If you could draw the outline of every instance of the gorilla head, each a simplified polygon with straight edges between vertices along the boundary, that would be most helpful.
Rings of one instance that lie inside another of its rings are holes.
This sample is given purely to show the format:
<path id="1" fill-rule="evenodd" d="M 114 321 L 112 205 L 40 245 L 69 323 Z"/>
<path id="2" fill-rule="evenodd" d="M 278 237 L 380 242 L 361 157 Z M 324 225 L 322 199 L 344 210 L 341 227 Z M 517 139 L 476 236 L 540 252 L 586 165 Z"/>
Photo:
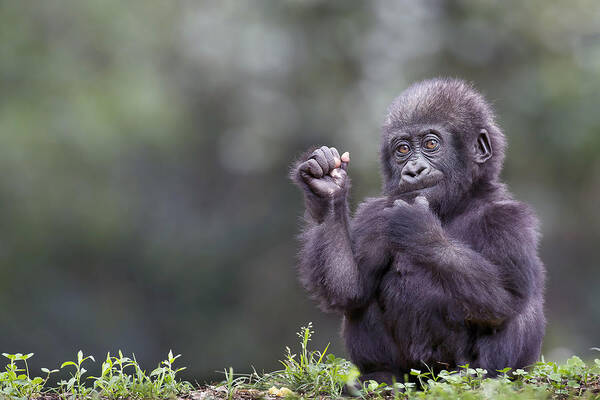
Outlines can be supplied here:
<path id="1" fill-rule="evenodd" d="M 492 110 L 483 97 L 464 81 L 455 79 L 432 79 L 413 84 L 390 104 L 382 131 L 381 157 L 385 191 L 388 196 L 405 199 L 423 195 L 428 199 L 433 209 L 442 215 L 454 209 L 465 195 L 472 195 L 473 190 L 483 189 L 486 184 L 496 182 L 503 162 L 505 142 L 503 134 L 495 123 Z"/>

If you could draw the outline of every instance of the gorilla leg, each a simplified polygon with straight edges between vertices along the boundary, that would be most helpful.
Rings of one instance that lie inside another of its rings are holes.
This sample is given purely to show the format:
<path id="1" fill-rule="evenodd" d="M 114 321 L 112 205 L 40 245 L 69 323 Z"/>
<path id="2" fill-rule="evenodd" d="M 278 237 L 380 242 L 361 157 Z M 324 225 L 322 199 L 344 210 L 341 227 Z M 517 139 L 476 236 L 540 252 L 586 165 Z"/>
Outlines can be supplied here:
<path id="1" fill-rule="evenodd" d="M 397 346 L 386 328 L 381 311 L 376 302 L 372 302 L 369 306 L 353 314 L 346 315 L 344 320 L 343 333 L 347 349 L 351 359 L 358 367 L 362 374 L 360 380 L 365 381 L 370 379 L 391 384 L 393 376 L 397 373 L 398 355 Z"/>
<path id="2" fill-rule="evenodd" d="M 487 369 L 488 375 L 492 377 L 498 374 L 497 370 L 507 367 L 518 368 L 523 368 L 536 362 L 540 352 L 545 323 L 542 311 L 530 304 L 525 312 L 514 319 L 501 331 L 494 334 L 479 337 L 475 349 L 477 356 L 472 365 Z"/>

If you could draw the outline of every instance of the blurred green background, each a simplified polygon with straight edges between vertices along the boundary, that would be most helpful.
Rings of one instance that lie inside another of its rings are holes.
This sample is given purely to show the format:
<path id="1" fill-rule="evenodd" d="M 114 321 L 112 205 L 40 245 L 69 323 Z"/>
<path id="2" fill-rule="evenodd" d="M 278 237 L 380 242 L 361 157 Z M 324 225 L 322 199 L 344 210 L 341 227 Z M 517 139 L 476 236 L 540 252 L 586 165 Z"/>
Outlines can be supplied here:
<path id="1" fill-rule="evenodd" d="M 474 82 L 493 104 L 510 143 L 503 177 L 517 197 L 534 205 L 544 225 L 540 253 L 548 268 L 547 301 L 548 329 L 543 352 L 548 360 L 574 353 L 590 358 L 590 346 L 600 346 L 600 270 L 598 250 L 600 230 L 600 4 L 596 1 L 326 1 L 50 1 L 0 1 L 0 352 L 35 352 L 34 372 L 74 357 L 79 348 L 100 358 L 121 348 L 150 369 L 172 348 L 188 368 L 185 377 L 202 381 L 221 378 L 215 371 L 231 365 L 238 372 L 277 368 L 285 345 L 295 345 L 298 326 L 313 320 L 317 331 L 314 343 L 318 348 L 331 341 L 331 350 L 343 357 L 338 316 L 322 314 L 297 283 L 294 268 L 299 220 L 303 212 L 301 195 L 286 177 L 290 162 L 310 145 L 327 144 L 352 153 L 353 205 L 379 192 L 381 181 L 378 169 L 379 130 L 387 104 L 413 81 L 436 76 L 457 76 Z"/>

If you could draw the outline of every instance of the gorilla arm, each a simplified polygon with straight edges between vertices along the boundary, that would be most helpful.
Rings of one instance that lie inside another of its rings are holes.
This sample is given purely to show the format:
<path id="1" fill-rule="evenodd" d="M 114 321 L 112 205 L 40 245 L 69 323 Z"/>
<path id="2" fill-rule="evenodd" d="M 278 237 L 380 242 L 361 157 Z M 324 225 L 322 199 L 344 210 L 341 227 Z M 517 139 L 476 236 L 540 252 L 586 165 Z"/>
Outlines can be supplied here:
<path id="1" fill-rule="evenodd" d="M 349 155 L 345 154 L 341 158 L 335 148 L 323 146 L 301 158 L 292 169 L 291 178 L 304 192 L 306 208 L 306 224 L 300 237 L 301 245 L 298 264 L 300 281 L 310 294 L 318 300 L 322 309 L 343 311 L 352 305 L 361 295 L 361 287 L 356 262 L 354 258 L 349 230 L 349 211 L 346 198 L 350 186 L 345 169 L 349 160 Z"/>
<path id="2" fill-rule="evenodd" d="M 332 202 L 330 212 L 326 213 L 319 224 L 312 220 L 307 220 L 306 226 L 301 236 L 301 248 L 299 256 L 299 272 L 301 282 L 312 295 L 319 300 L 321 308 L 327 311 L 331 310 L 342 311 L 352 307 L 361 297 L 361 284 L 357 266 L 352 249 L 348 225 L 349 215 L 348 209 L 345 199 Z"/>
<path id="3" fill-rule="evenodd" d="M 357 217 L 350 223 L 349 210 L 346 197 L 350 185 L 345 171 L 350 157 L 344 153 L 340 158 L 336 149 L 323 146 L 313 152 L 310 158 L 299 162 L 292 172 L 292 178 L 304 190 L 307 210 L 305 227 L 301 236 L 301 248 L 299 256 L 299 273 L 301 282 L 312 295 L 319 300 L 321 308 L 327 311 L 348 312 L 365 304 L 373 290 L 376 282 L 376 275 L 364 270 L 375 266 L 380 267 L 383 253 L 379 248 L 383 243 L 371 228 L 385 226 L 380 222 L 381 213 L 372 213 L 367 201 L 357 209 Z"/>
<path id="4" fill-rule="evenodd" d="M 468 242 L 476 242 L 481 251 L 476 251 L 468 244 L 453 238 L 443 229 L 439 220 L 429 209 L 427 201 L 424 197 L 417 197 L 414 204 L 410 205 L 402 201 L 396 201 L 394 207 L 386 210 L 390 219 L 389 226 L 392 243 L 405 253 L 418 265 L 431 269 L 443 289 L 464 309 L 465 319 L 475 323 L 490 326 L 496 326 L 521 312 L 533 292 L 539 271 L 536 253 L 537 240 L 536 231 L 522 227 L 536 226 L 535 218 L 518 204 L 513 202 L 509 205 L 491 205 L 483 214 L 479 226 L 469 227 L 469 235 L 474 238 Z M 519 223 L 519 218 L 528 219 Z M 529 219 L 533 217 L 533 224 Z"/>

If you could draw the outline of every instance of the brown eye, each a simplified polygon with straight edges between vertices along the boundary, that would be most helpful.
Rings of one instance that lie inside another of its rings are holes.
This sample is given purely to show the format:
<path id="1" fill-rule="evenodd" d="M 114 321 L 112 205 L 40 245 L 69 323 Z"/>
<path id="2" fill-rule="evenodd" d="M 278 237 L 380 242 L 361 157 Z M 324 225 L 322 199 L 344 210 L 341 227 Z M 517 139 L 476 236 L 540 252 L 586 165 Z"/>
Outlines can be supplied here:
<path id="1" fill-rule="evenodd" d="M 435 139 L 430 138 L 425 141 L 425 148 L 429 150 L 433 150 L 437 148 L 439 144 L 439 142 Z"/>
<path id="2" fill-rule="evenodd" d="M 410 149 L 408 145 L 404 144 L 402 144 L 397 148 L 397 152 L 402 155 L 409 153 Z"/>

